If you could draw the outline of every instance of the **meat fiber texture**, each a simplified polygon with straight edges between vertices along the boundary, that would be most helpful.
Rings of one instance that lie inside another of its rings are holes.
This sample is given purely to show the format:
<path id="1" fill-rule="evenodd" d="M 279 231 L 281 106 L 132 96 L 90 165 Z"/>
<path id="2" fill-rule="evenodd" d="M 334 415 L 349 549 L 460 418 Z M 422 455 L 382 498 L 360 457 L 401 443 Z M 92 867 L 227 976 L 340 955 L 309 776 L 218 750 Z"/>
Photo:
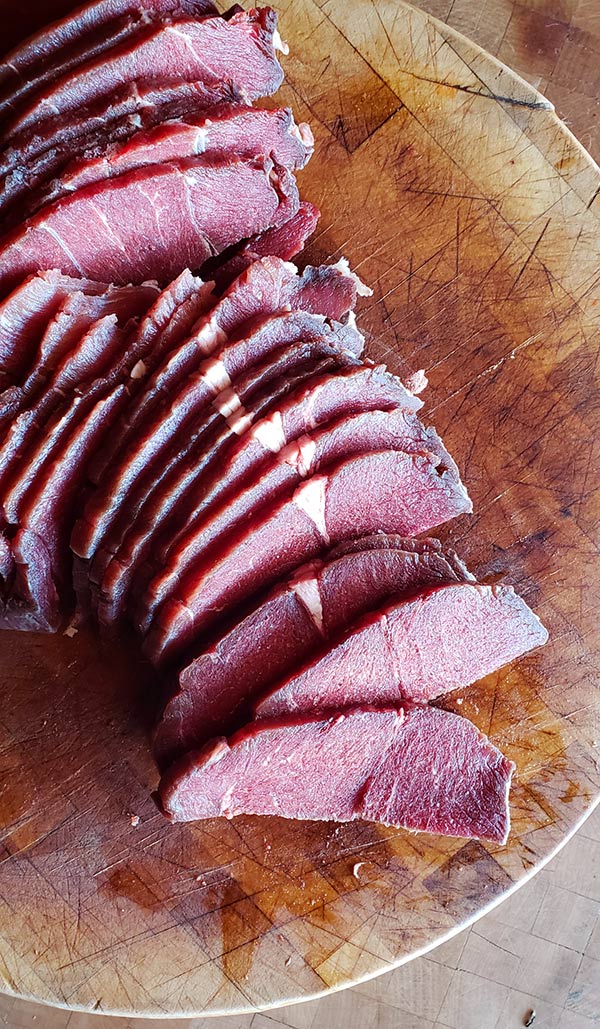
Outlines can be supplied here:
<path id="1" fill-rule="evenodd" d="M 110 428 L 115 409 L 122 398 L 122 387 L 99 400 L 77 424 L 38 470 L 34 486 L 22 500 L 19 513 L 19 527 L 11 546 L 17 571 L 9 596 L 0 603 L 0 628 L 55 631 L 60 622 L 61 604 L 69 584 L 68 539 L 72 523 L 74 502 L 80 487 L 90 455 Z"/>
<path id="2" fill-rule="evenodd" d="M 305 433 L 342 415 L 401 406 L 409 413 L 419 407 L 421 402 L 408 392 L 399 380 L 382 368 L 351 365 L 345 369 L 336 366 L 322 375 L 315 374 L 308 384 L 291 394 L 283 405 L 273 404 L 270 413 L 255 424 L 255 415 L 248 420 L 245 409 L 234 416 L 228 452 L 220 452 L 218 463 L 208 462 L 199 469 L 197 447 L 193 447 L 183 463 L 177 463 L 135 516 L 132 531 L 130 522 L 124 548 L 117 548 L 112 569 L 104 568 L 103 591 L 112 602 L 121 593 L 133 572 L 132 561 L 139 562 L 144 554 L 144 571 L 147 576 L 146 585 L 165 562 L 174 545 L 191 523 L 197 524 L 217 501 L 223 502 L 235 497 L 286 445 Z M 146 626 L 143 622 L 139 627 L 142 632 Z"/>
<path id="3" fill-rule="evenodd" d="M 231 18 L 210 17 L 197 20 L 187 19 L 148 27 L 131 40 L 81 65 L 60 77 L 34 96 L 6 123 L 5 140 L 32 126 L 47 113 L 55 116 L 91 104 L 130 83 L 201 81 L 210 86 L 229 81 L 250 101 L 276 92 L 284 76 L 275 55 L 277 17 L 270 8 L 235 13 Z"/>
<path id="4" fill-rule="evenodd" d="M 443 552 L 439 541 L 406 539 L 381 534 L 349 542 L 343 550 L 301 567 L 262 602 L 180 672 L 178 691 L 168 700 L 154 733 L 154 753 L 163 769 L 186 751 L 200 747 L 213 736 L 228 734 L 250 717 L 250 704 L 272 684 L 300 665 L 327 640 L 352 624 L 355 619 L 391 599 L 437 584 L 473 580 L 471 575 L 453 552 Z"/>
<path id="5" fill-rule="evenodd" d="M 142 4 L 137 0 L 97 0 L 97 2 L 83 5 L 63 18 L 42 29 L 17 46 L 0 62 L 0 115 L 12 110 L 30 94 L 39 91 L 44 85 L 131 37 L 150 22 L 185 17 L 198 17 L 218 14 L 210 0 L 145 0 Z"/>
<path id="6" fill-rule="evenodd" d="M 208 157 L 233 154 L 242 158 L 265 156 L 273 158 L 275 162 L 291 170 L 304 167 L 312 152 L 313 137 L 306 125 L 295 126 L 290 109 L 270 111 L 234 106 L 222 112 L 211 112 L 211 116 L 185 121 L 166 121 L 149 130 L 134 133 L 124 142 L 104 149 L 99 156 L 79 159 L 66 167 L 62 175 L 42 188 L 32 188 L 30 181 L 23 176 L 21 182 L 11 181 L 12 189 L 4 190 L 0 198 L 0 215 L 21 196 L 25 214 L 31 214 L 44 206 L 87 186 L 148 166 L 201 155 Z"/>
<path id="7" fill-rule="evenodd" d="M 172 454 L 178 462 L 182 451 L 180 440 L 183 431 L 189 439 L 200 440 L 200 447 L 194 446 L 197 472 L 200 473 L 208 455 L 204 445 L 207 435 L 215 424 L 226 422 L 233 433 L 241 432 L 254 418 L 247 408 L 256 392 L 267 388 L 280 374 L 292 374 L 299 361 L 338 354 L 352 361 L 354 355 L 339 346 L 336 334 L 322 332 L 305 339 L 303 334 L 292 334 L 289 343 L 284 339 L 272 358 L 270 350 L 261 356 L 263 361 L 252 361 L 235 380 L 234 387 L 208 392 L 203 372 L 188 378 L 165 413 L 161 410 L 136 433 L 134 449 L 126 443 L 120 461 L 114 462 L 109 473 L 86 505 L 72 541 L 73 549 L 83 557 L 89 557 L 101 548 L 112 554 L 123 535 L 115 526 L 123 510 L 123 497 L 127 497 L 127 524 L 131 524 L 140 504 L 154 487 L 157 475 L 167 466 Z"/>
<path id="8" fill-rule="evenodd" d="M 235 384 L 242 406 L 230 414 L 216 409 L 198 433 L 194 432 L 189 445 L 175 451 L 148 488 L 144 485 L 136 490 L 127 508 L 133 510 L 130 517 L 120 516 L 96 553 L 90 571 L 90 578 L 101 587 L 102 598 L 97 612 L 101 623 L 113 624 L 127 601 L 134 623 L 141 632 L 145 631 L 146 615 L 140 611 L 142 622 L 138 624 L 137 604 L 153 576 L 161 569 L 174 541 L 185 531 L 204 482 L 218 477 L 229 447 L 257 420 L 269 412 L 304 383 L 322 373 L 332 374 L 360 364 L 353 355 L 340 352 L 323 341 L 291 344 Z"/>
<path id="9" fill-rule="evenodd" d="M 139 283 L 151 277 L 167 283 L 185 267 L 198 269 L 207 259 L 233 243 L 285 221 L 298 209 L 297 187 L 291 173 L 267 159 L 229 159 L 216 162 L 200 157 L 154 165 L 93 185 L 42 209 L 4 241 L 0 259 L 0 293 L 5 293 L 27 275 L 42 268 L 57 268 L 67 274 L 85 276 L 118 284 Z"/>
<path id="10" fill-rule="evenodd" d="M 242 102 L 240 94 L 228 83 L 209 86 L 201 82 L 178 82 L 161 84 L 157 82 L 145 86 L 134 83 L 86 107 L 37 120 L 35 125 L 16 134 L 0 150 L 0 182 L 5 203 L 14 202 L 24 191 L 37 189 L 48 183 L 75 159 L 100 157 L 106 148 L 124 141 L 141 130 L 148 130 L 170 119 L 198 118 L 212 111 L 225 111 Z"/>
<path id="11" fill-rule="evenodd" d="M 129 338 L 127 350 L 122 359 L 112 371 L 109 377 L 112 383 L 125 382 L 127 401 L 125 408 L 129 407 L 142 387 L 146 377 L 169 349 L 177 347 L 189 333 L 199 317 L 212 304 L 210 286 L 186 270 L 160 294 L 133 336 Z M 75 557 L 73 564 L 75 589 L 82 614 L 88 610 L 87 563 Z M 89 462 L 86 474 L 88 480 L 99 456 L 111 451 L 111 446 L 120 426 L 118 422 L 109 439 L 105 438 L 102 447 Z"/>
<path id="12" fill-rule="evenodd" d="M 204 631 L 213 625 L 218 618 L 301 563 L 319 555 L 328 547 L 349 538 L 381 531 L 410 536 L 422 533 L 472 508 L 468 494 L 452 469 L 445 468 L 437 456 L 407 454 L 400 451 L 374 452 L 345 460 L 323 472 L 309 478 L 290 495 L 260 513 L 244 527 L 237 539 L 213 554 L 209 566 L 203 561 L 193 566 L 171 594 L 160 601 L 144 645 L 145 653 L 157 664 L 172 659 Z M 160 593 L 161 577 L 150 583 L 146 604 L 151 607 Z"/>
<path id="13" fill-rule="evenodd" d="M 453 471 L 459 482 L 458 471 L 437 435 L 431 430 L 426 430 L 415 416 L 400 407 L 390 410 L 363 411 L 345 415 L 311 434 L 307 433 L 292 441 L 271 457 L 262 472 L 250 479 L 245 488 L 208 509 L 203 517 L 193 513 L 187 532 L 176 539 L 166 556 L 157 594 L 160 598 L 169 596 L 192 566 L 211 561 L 212 553 L 217 553 L 238 537 L 248 522 L 255 518 L 263 507 L 275 505 L 301 482 L 342 459 L 375 451 L 401 451 L 406 454 L 428 453 L 435 456 Z"/>
<path id="14" fill-rule="evenodd" d="M 358 279 L 345 269 L 336 266 L 308 267 L 300 276 L 296 267 L 277 258 L 267 258 L 253 264 L 233 283 L 216 305 L 208 303 L 205 315 L 197 320 L 191 333 L 180 340 L 181 348 L 177 353 L 177 363 L 180 370 L 184 365 L 184 361 L 208 357 L 228 340 L 243 334 L 244 328 L 255 319 L 265 319 L 269 313 L 280 311 L 301 310 L 339 320 L 344 319 L 353 308 L 356 301 Z M 130 437 L 137 423 L 142 404 L 146 411 L 156 392 L 152 383 L 144 385 L 144 396 L 129 410 L 126 424 L 122 425 L 112 444 L 92 470 L 92 481 L 99 482 L 103 473 L 113 462 L 122 442 Z M 175 355 L 175 348 L 161 346 L 158 352 L 162 358 L 168 349 Z M 158 367 L 159 360 L 153 360 L 152 367 Z"/>
<path id="15" fill-rule="evenodd" d="M 90 557 L 104 537 L 123 503 L 142 475 L 152 475 L 152 470 L 173 442 L 178 448 L 180 435 L 193 420 L 202 419 L 204 413 L 216 409 L 225 419 L 234 414 L 239 418 L 242 403 L 226 370 L 226 361 L 223 350 L 221 362 L 202 363 L 195 374 L 185 361 L 176 375 L 172 374 L 175 361 L 173 356 L 164 370 L 166 382 L 161 383 L 160 369 L 155 375 L 148 409 L 138 407 L 140 414 L 135 423 L 135 434 L 124 437 L 119 458 L 115 459 L 93 497 L 88 502 L 72 545 L 76 553 L 83 557 Z M 344 352 L 354 352 L 344 345 L 348 335 L 346 327 L 334 324 L 331 329 L 316 317 L 298 313 L 282 316 L 276 330 L 271 324 L 258 330 L 253 336 L 230 345 L 230 370 L 239 376 L 275 351 L 294 343 L 306 341 L 323 342 Z M 166 400 L 159 403 L 161 391 Z M 129 442 L 130 438 L 134 439 L 134 447 Z"/>
<path id="16" fill-rule="evenodd" d="M 303 250 L 307 239 L 314 232 L 320 216 L 320 210 L 308 202 L 300 202 L 298 212 L 277 228 L 269 229 L 235 248 L 227 259 L 223 260 L 224 255 L 220 255 L 214 262 L 207 262 L 204 272 L 215 281 L 216 289 L 220 292 L 224 291 L 240 274 L 260 258 L 269 256 L 280 258 L 285 261 L 290 261 Z"/>
<path id="17" fill-rule="evenodd" d="M 214 350 L 223 334 L 222 323 L 235 330 L 235 315 L 219 323 L 219 310 L 225 311 L 227 304 L 223 301 L 209 319 L 197 326 L 192 336 L 177 350 L 170 353 L 162 366 L 158 368 L 134 406 L 129 409 L 117 437 L 119 448 L 104 456 L 107 473 L 96 494 L 88 504 L 72 544 L 76 553 L 86 558 L 91 556 L 127 492 L 135 480 L 182 429 L 185 422 L 207 408 L 209 404 L 218 405 L 226 417 L 239 410 L 239 398 L 232 388 L 232 380 L 279 348 L 300 341 L 321 340 L 344 351 L 355 352 L 362 347 L 362 338 L 353 327 L 334 323 L 330 326 L 322 315 L 294 312 L 267 318 L 250 335 L 234 341 L 220 351 L 217 357 L 201 362 L 202 354 Z"/>
<path id="18" fill-rule="evenodd" d="M 144 166 L 202 154 L 234 153 L 241 157 L 267 156 L 292 170 L 304 167 L 311 155 L 315 141 L 307 124 L 295 125 L 291 109 L 259 110 L 244 106 L 234 106 L 221 114 L 218 110 L 209 116 L 181 121 L 167 121 L 152 129 L 134 134 L 125 143 L 109 146 L 95 159 L 81 159 L 73 163 L 53 185 L 49 199 Z"/>
<path id="19" fill-rule="evenodd" d="M 116 323 L 114 316 L 109 316 L 95 323 L 83 337 L 77 348 L 81 377 L 75 377 L 75 360 L 65 361 L 65 370 L 71 370 L 72 380 L 61 386 L 57 385 L 45 392 L 37 403 L 14 418 L 0 448 L 0 485 L 3 515 L 8 523 L 18 524 L 21 502 L 25 492 L 38 474 L 40 466 L 60 443 L 66 431 L 76 424 L 94 396 L 105 388 L 105 380 L 94 380 L 126 347 L 126 338 Z M 87 388 L 79 390 L 75 396 L 73 388 L 75 384 Z M 64 369 L 58 369 L 59 377 Z"/>
<path id="20" fill-rule="evenodd" d="M 5 382 L 17 382 L 26 375 L 35 356 L 42 334 L 62 303 L 75 292 L 83 292 L 90 297 L 104 295 L 110 288 L 107 284 L 68 277 L 57 271 L 45 271 L 30 276 L 20 283 L 0 305 L 0 366 Z"/>
<path id="21" fill-rule="evenodd" d="M 25 378 L 20 385 L 10 387 L 0 394 L 0 427 L 26 406 L 30 406 L 38 397 L 47 384 L 49 389 L 58 388 L 64 389 L 75 385 L 84 372 L 88 359 L 86 354 L 71 353 L 73 349 L 94 323 L 105 317 L 114 315 L 123 327 L 134 326 L 132 320 L 145 313 L 157 296 L 158 288 L 152 284 L 138 287 L 110 287 L 104 294 L 90 295 L 78 291 L 70 294 L 60 305 L 57 312 L 48 324 L 37 348 L 37 353 Z M 81 365 L 81 357 L 86 364 Z"/>
<path id="22" fill-rule="evenodd" d="M 178 762 L 161 780 L 158 797 L 163 812 L 174 822 L 244 814 L 267 814 L 300 819 L 350 821 L 358 818 L 412 830 L 505 843 L 509 830 L 508 794 L 514 766 L 466 719 L 434 708 L 406 703 L 400 706 L 375 709 L 363 705 L 327 716 L 289 717 L 246 726 L 228 739 L 220 738 Z"/>
<path id="23" fill-rule="evenodd" d="M 511 587 L 461 583 L 426 590 L 414 597 L 387 605 L 349 629 L 344 637 L 316 656 L 284 682 L 274 687 L 255 707 L 257 717 L 273 717 L 283 713 L 310 712 L 346 706 L 359 702 L 381 704 L 395 703 L 401 698 L 427 702 L 458 688 L 465 687 L 547 641 L 548 634 L 537 617 Z"/>

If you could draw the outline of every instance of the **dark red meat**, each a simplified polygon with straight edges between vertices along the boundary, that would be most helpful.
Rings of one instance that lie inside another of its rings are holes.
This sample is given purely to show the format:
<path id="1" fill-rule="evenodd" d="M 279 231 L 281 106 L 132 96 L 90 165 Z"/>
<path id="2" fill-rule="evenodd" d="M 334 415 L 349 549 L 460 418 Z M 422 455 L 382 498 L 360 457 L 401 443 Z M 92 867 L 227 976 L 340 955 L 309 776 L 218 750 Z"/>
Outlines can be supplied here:
<path id="1" fill-rule="evenodd" d="M 109 146 L 122 142 L 141 130 L 147 130 L 169 119 L 198 118 L 212 111 L 224 112 L 242 101 L 239 95 L 228 83 L 210 87 L 202 83 L 181 83 L 163 84 L 155 83 L 146 87 L 133 84 L 90 106 L 38 121 L 35 126 L 15 135 L 0 153 L 0 183 L 5 204 L 13 203 L 25 194 L 48 183 L 76 157 L 97 158 Z"/>
<path id="2" fill-rule="evenodd" d="M 152 26 L 135 36 L 133 40 L 79 66 L 50 84 L 33 98 L 8 123 L 6 136 L 9 140 L 16 133 L 33 126 L 49 112 L 54 116 L 92 103 L 129 83 L 201 81 L 211 86 L 229 80 L 250 100 L 276 92 L 284 76 L 275 55 L 273 42 L 277 19 L 275 13 L 269 8 L 234 14 L 232 18 L 210 17 L 199 20 L 182 19 L 173 24 L 168 23 Z"/>
<path id="3" fill-rule="evenodd" d="M 77 291 L 82 291 L 91 296 L 104 294 L 110 287 L 105 284 L 70 278 L 56 271 L 45 271 L 30 276 L 13 290 L 0 305 L 0 372 L 4 373 L 6 379 L 17 381 L 26 375 L 46 327 L 66 298 Z"/>
<path id="4" fill-rule="evenodd" d="M 136 0 L 96 0 L 71 12 L 65 17 L 42 29 L 13 49 L 0 64 L 0 113 L 12 108 L 29 94 L 88 60 L 118 44 L 152 21 L 170 18 L 214 15 L 218 12 L 210 0 L 144 0 L 143 4 Z"/>
<path id="5" fill-rule="evenodd" d="M 119 433 L 121 444 L 119 455 L 115 455 L 106 477 L 88 503 L 72 539 L 72 547 L 79 556 L 89 558 L 96 549 L 140 475 L 152 474 L 152 468 L 173 440 L 178 441 L 190 419 L 196 419 L 212 405 L 226 417 L 240 409 L 239 397 L 232 386 L 232 381 L 277 349 L 301 341 L 320 341 L 349 350 L 359 337 L 355 331 L 336 322 L 331 326 L 321 318 L 299 311 L 267 319 L 251 336 L 230 344 L 218 353 L 218 357 L 199 364 L 198 333 L 159 369 L 134 408 L 127 411 L 126 420 Z"/>
<path id="6" fill-rule="evenodd" d="M 33 407 L 24 411 L 14 418 L 0 448 L 0 482 L 3 515 L 9 523 L 17 524 L 20 516 L 20 505 L 25 494 L 38 475 L 41 466 L 61 443 L 67 431 L 80 419 L 80 413 L 87 410 L 93 391 L 89 389 L 73 398 L 73 386 L 90 382 L 116 360 L 125 349 L 126 335 L 119 329 L 114 316 L 107 316 L 96 323 L 81 339 L 77 348 L 77 361 L 72 353 L 63 367 L 58 368 L 54 379 L 62 379 L 62 385 L 51 385 Z M 76 365 L 80 372 L 76 377 Z"/>
<path id="7" fill-rule="evenodd" d="M 402 405 L 408 411 L 418 410 L 422 403 L 407 391 L 400 381 L 381 367 L 350 367 L 345 370 L 335 369 L 315 378 L 290 397 L 284 406 L 273 405 L 272 413 L 250 429 L 241 419 L 241 436 L 230 446 L 228 454 L 220 454 L 218 464 L 198 469 L 195 450 L 178 475 L 178 466 L 167 482 L 160 483 L 161 495 L 145 509 L 140 526 L 129 537 L 128 548 L 111 569 L 111 587 L 106 589 L 110 596 L 122 573 L 130 574 L 132 540 L 135 545 L 134 554 L 141 546 L 145 564 L 146 585 L 165 563 L 170 553 L 188 527 L 202 518 L 216 502 L 232 497 L 266 467 L 273 455 L 302 434 L 343 414 Z M 138 627 L 143 632 L 147 627 L 145 617 Z M 157 538 L 157 529 L 162 529 L 162 535 Z"/>
<path id="8" fill-rule="evenodd" d="M 175 656 L 202 631 L 213 625 L 219 616 L 301 563 L 316 556 L 327 547 L 346 539 L 379 531 L 415 536 L 473 508 L 467 494 L 453 470 L 445 468 L 438 458 L 431 455 L 408 455 L 399 451 L 375 452 L 346 460 L 322 474 L 310 477 L 290 496 L 257 515 L 234 542 L 212 555 L 208 566 L 203 562 L 191 569 L 170 597 L 161 600 L 145 644 L 145 651 L 155 663 Z M 160 595 L 161 576 L 150 584 L 146 604 L 151 607 Z"/>
<path id="9" fill-rule="evenodd" d="M 89 359 L 87 354 L 79 355 L 76 345 L 95 322 L 109 315 L 115 315 L 121 326 L 132 325 L 131 319 L 146 312 L 156 298 L 159 291 L 154 284 L 137 287 L 110 287 L 105 294 L 94 296 L 79 292 L 70 294 L 62 303 L 53 319 L 48 324 L 40 342 L 33 365 L 22 386 L 12 386 L 0 395 L 0 425 L 26 406 L 31 406 L 48 382 L 50 388 L 68 388 L 69 384 L 75 385 L 82 376 L 81 356 L 86 363 Z"/>
<path id="10" fill-rule="evenodd" d="M 514 766 L 469 721 L 451 713 L 424 706 L 405 704 L 397 708 L 373 709 L 365 706 L 303 719 L 290 717 L 246 726 L 229 739 L 220 738 L 179 761 L 161 780 L 159 795 L 162 811 L 173 821 L 187 821 L 224 815 L 229 818 L 241 813 L 277 815 L 290 818 L 349 821 L 359 818 L 413 830 L 505 842 L 509 831 L 508 795 Z"/>
<path id="11" fill-rule="evenodd" d="M 200 433 L 176 451 L 149 489 L 138 490 L 116 523 L 94 559 L 91 576 L 95 582 L 101 583 L 103 598 L 99 606 L 98 616 L 101 623 L 112 624 L 121 613 L 129 590 L 134 598 L 141 596 L 151 578 L 161 567 L 173 543 L 184 531 L 193 515 L 194 505 L 203 495 L 203 485 L 211 481 L 219 481 L 228 450 L 245 437 L 248 426 L 313 377 L 326 372 L 331 374 L 358 363 L 356 359 L 322 342 L 294 344 L 279 351 L 274 359 L 253 370 L 235 384 L 243 406 L 225 418 L 217 412 L 208 420 Z"/>
<path id="12" fill-rule="evenodd" d="M 453 552 L 444 553 L 436 540 L 408 540 L 381 535 L 353 541 L 346 553 L 329 555 L 322 561 L 315 561 L 297 570 L 290 579 L 274 588 L 270 596 L 213 644 L 209 650 L 195 658 L 179 675 L 179 689 L 166 705 L 154 734 L 154 751 L 161 767 L 165 767 L 186 751 L 199 747 L 213 736 L 228 733 L 250 717 L 249 705 L 271 684 L 290 672 L 321 646 L 322 642 L 349 625 L 358 617 L 388 600 L 423 587 L 454 581 L 467 581 L 472 577 Z"/>
<path id="13" fill-rule="evenodd" d="M 210 257 L 240 239 L 285 221 L 298 207 L 298 193 L 292 174 L 262 158 L 211 163 L 201 157 L 145 168 L 93 185 L 41 210 L 6 239 L 0 258 L 0 291 L 5 292 L 26 275 L 45 267 L 56 267 L 69 274 L 87 276 L 120 284 L 154 278 L 166 282 L 186 267 L 197 269 Z"/>
<path id="14" fill-rule="evenodd" d="M 122 401 L 123 391 L 121 387 L 109 395 L 99 399 L 75 426 L 36 474 L 34 487 L 20 505 L 18 530 L 13 543 L 13 555 L 18 569 L 10 596 L 0 608 L 0 627 L 31 629 L 33 618 L 38 629 L 55 630 L 60 621 L 60 604 L 69 586 L 70 573 L 68 540 L 72 525 L 74 504 L 90 455 L 110 429 L 115 410 Z"/>
<path id="15" fill-rule="evenodd" d="M 177 536 L 166 555 L 160 578 L 160 597 L 169 596 L 192 566 L 210 562 L 212 555 L 239 538 L 247 524 L 266 506 L 274 506 L 304 480 L 344 459 L 374 451 L 394 450 L 413 454 L 432 453 L 448 468 L 452 468 L 458 482 L 458 472 L 439 438 L 432 430 L 426 430 L 414 415 L 401 408 L 380 411 L 374 410 L 345 415 L 313 432 L 304 434 L 288 444 L 275 454 L 258 475 L 251 477 L 245 487 L 210 507 L 204 515 L 196 516 L 192 509 L 186 533 Z"/>
<path id="16" fill-rule="evenodd" d="M 267 694 L 256 706 L 257 717 L 272 717 L 283 712 L 312 711 L 360 702 L 381 704 L 395 703 L 399 697 L 420 701 L 428 701 L 457 688 L 469 685 L 546 641 L 547 633 L 539 620 L 511 587 L 469 584 L 443 586 L 426 591 L 410 599 L 389 605 L 358 623 L 334 647 L 324 651 Z"/>
<path id="17" fill-rule="evenodd" d="M 222 114 L 215 112 L 209 117 L 165 122 L 151 129 L 134 134 L 125 143 L 112 145 L 95 159 L 81 159 L 71 164 L 54 184 L 49 200 L 100 181 L 143 166 L 203 154 L 234 153 L 241 157 L 266 156 L 292 170 L 304 167 L 311 155 L 314 141 L 307 124 L 295 125 L 291 109 L 259 110 L 244 106 L 234 106 Z"/>
<path id="18" fill-rule="evenodd" d="M 184 363 L 189 361 L 187 368 L 196 367 L 190 363 L 210 355 L 225 344 L 228 339 L 243 335 L 243 330 L 254 327 L 247 324 L 279 311 L 302 310 L 340 320 L 346 316 L 356 302 L 357 280 L 344 269 L 328 265 L 317 269 L 309 267 L 300 277 L 294 266 L 275 258 L 267 258 L 254 263 L 230 287 L 214 308 L 209 305 L 208 313 L 194 325 L 194 332 L 182 344 L 177 356 L 177 368 L 184 369 Z M 153 404 L 156 391 L 151 380 L 144 388 L 142 397 L 128 412 L 127 424 L 121 428 L 131 433 L 130 425 L 136 425 L 141 409 Z M 120 433 L 92 469 L 92 481 L 99 482 L 102 474 L 113 461 L 121 444 Z M 161 345 L 159 354 L 164 355 L 166 349 Z M 357 341 L 363 338 L 355 332 L 354 337 Z M 175 348 L 168 348 L 175 356 Z M 155 361 L 152 367 L 157 367 L 159 362 Z"/>
<path id="19" fill-rule="evenodd" d="M 278 228 L 270 229 L 242 244 L 226 261 L 222 260 L 223 254 L 213 263 L 209 262 L 205 267 L 205 273 L 214 279 L 218 290 L 223 291 L 247 268 L 255 261 L 266 256 L 274 256 L 288 262 L 302 251 L 309 236 L 314 232 L 320 216 L 320 211 L 310 202 L 301 202 L 298 211 L 291 218 Z"/>

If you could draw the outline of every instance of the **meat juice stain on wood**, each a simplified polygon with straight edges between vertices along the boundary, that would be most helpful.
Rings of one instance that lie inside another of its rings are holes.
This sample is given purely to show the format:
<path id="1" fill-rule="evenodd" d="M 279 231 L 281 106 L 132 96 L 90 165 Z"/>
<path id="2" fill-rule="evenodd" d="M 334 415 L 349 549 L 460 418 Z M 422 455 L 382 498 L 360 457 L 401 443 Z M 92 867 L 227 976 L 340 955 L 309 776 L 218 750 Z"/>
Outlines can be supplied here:
<path id="1" fill-rule="evenodd" d="M 4 698 L 0 720 L 6 742 L 0 903 L 3 911 L 0 952 L 15 988 L 49 999 L 92 1006 L 101 994 L 116 1008 L 156 1013 L 235 1007 L 303 996 L 369 974 L 462 924 L 554 849 L 597 794 L 598 689 L 597 562 L 598 497 L 590 480 L 590 440 L 598 437 L 594 342 L 598 327 L 597 224 L 588 204 L 598 187 L 597 174 L 532 90 L 492 64 L 474 47 L 410 9 L 304 0 L 283 20 L 282 31 L 296 55 L 309 48 L 318 56 L 321 81 L 296 58 L 292 74 L 296 112 L 314 124 L 318 156 L 302 175 L 302 192 L 321 204 L 324 215 L 311 253 L 324 257 L 344 252 L 376 293 L 360 315 L 369 337 L 369 353 L 404 374 L 423 365 L 432 379 L 426 410 L 459 460 L 478 513 L 449 532 L 467 560 L 504 561 L 517 582 L 539 592 L 539 611 L 554 640 L 542 655 L 519 662 L 493 689 L 487 681 L 471 689 L 456 710 L 488 729 L 520 767 L 513 802 L 513 833 L 505 850 L 362 826 L 291 826 L 277 819 L 238 819 L 233 823 L 171 829 L 162 825 L 146 795 L 155 778 L 140 717 L 141 670 L 126 646 L 100 653 L 84 633 L 71 640 L 4 635 L 0 653 Z M 344 46 L 343 75 L 355 85 L 339 122 L 338 75 L 313 25 L 318 5 Z M 377 114 L 367 125 L 360 93 L 366 82 Z M 374 870 L 375 878 L 355 880 L 350 870 L 358 860 Z M 97 700 L 91 708 L 77 695 L 92 682 Z M 30 941 L 42 935 L 47 956 L 34 957 Z M 508 104 L 476 96 L 476 91 L 512 98 Z M 294 983 L 284 967 L 294 947 Z M 17 913 L 8 906 L 15 895 L 23 900 Z M 131 811 L 141 815 L 140 826 L 130 826 Z"/>

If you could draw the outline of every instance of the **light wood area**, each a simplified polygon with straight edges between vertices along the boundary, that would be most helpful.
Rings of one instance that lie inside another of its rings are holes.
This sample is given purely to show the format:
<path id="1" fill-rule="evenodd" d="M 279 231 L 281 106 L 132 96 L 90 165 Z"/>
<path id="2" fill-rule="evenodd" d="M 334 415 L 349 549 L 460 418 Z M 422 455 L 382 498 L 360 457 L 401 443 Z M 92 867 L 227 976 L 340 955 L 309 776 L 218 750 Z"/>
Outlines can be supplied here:
<path id="1" fill-rule="evenodd" d="M 322 207 L 322 220 L 308 255 L 314 261 L 345 255 L 375 292 L 358 313 L 370 354 L 403 375 L 424 367 L 430 378 L 425 411 L 456 457 L 474 501 L 476 514 L 449 527 L 446 536 L 482 580 L 513 582 L 552 633 L 549 646 L 454 698 L 449 706 L 473 719 L 518 765 L 512 800 L 513 831 L 505 849 L 355 824 L 339 827 L 249 818 L 179 828 L 166 825 L 148 796 L 157 779 L 145 738 L 152 702 L 147 672 L 133 649 L 97 643 L 91 633 L 48 639 L 5 634 L 0 652 L 0 742 L 4 783 L 0 795 L 0 979 L 6 991 L 102 1012 L 180 1016 L 172 1025 L 188 1026 L 190 1013 L 247 1011 L 224 1018 L 221 1027 L 324 1026 L 511 1029 L 535 1006 L 537 1026 L 581 1029 L 598 1018 L 600 1006 L 600 819 L 589 820 L 550 866 L 470 931 L 385 976 L 310 1004 L 252 1014 L 253 1010 L 338 989 L 384 971 L 462 928 L 524 880 L 577 828 L 600 791 L 600 557 L 598 352 L 600 319 L 600 172 L 539 93 L 465 38 L 395 0 L 280 0 L 281 28 L 291 47 L 280 102 L 289 102 L 316 132 L 317 153 L 301 178 L 302 192 Z M 499 55 L 530 34 L 511 31 L 526 9 L 506 4 L 507 28 L 493 27 L 503 3 L 441 2 L 438 11 L 474 35 L 496 32 Z M 1 1000 L 8 1024 L 79 1028 L 104 1024 L 95 1016 L 32 1008 L 7 997 Z M 563 43 L 593 31 L 593 4 L 532 2 L 530 16 L 574 19 Z M 544 64 L 533 43 L 527 73 L 551 91 L 562 87 L 560 60 Z M 567 66 L 581 69 L 580 85 L 592 90 L 598 68 L 583 49 Z M 25 31 L 27 13 L 2 0 L 0 9 Z"/>
<path id="2" fill-rule="evenodd" d="M 596 810 L 565 849 L 511 898 L 445 945 L 395 970 L 359 986 L 317 1000 L 252 1015 L 167 1020 L 124 1019 L 74 1013 L 0 997 L 0 1017 L 10 1029 L 159 1029 L 162 1025 L 174 1029 L 318 1029 L 520 1029 L 532 1010 L 536 1011 L 535 1029 L 592 1029 L 600 1024 L 600 809 Z"/>

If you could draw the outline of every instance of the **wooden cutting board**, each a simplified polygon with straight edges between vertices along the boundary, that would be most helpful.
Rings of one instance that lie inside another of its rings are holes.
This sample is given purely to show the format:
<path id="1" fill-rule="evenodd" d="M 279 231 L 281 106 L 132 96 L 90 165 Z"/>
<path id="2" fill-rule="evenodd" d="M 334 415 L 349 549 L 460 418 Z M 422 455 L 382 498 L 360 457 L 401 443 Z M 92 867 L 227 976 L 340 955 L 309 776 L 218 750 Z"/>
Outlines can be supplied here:
<path id="1" fill-rule="evenodd" d="M 240 818 L 171 828 L 157 812 L 148 794 L 157 782 L 146 739 L 156 700 L 156 685 L 133 645 L 101 643 L 84 630 L 75 637 L 0 636 L 0 976 L 5 990 L 81 1009 L 155 1015 L 246 1010 L 307 998 L 381 972 L 448 938 L 532 875 L 569 836 L 597 801 L 600 787 L 599 588 L 600 324 L 600 172 L 536 91 L 469 42 L 417 10 L 389 0 L 280 0 L 281 29 L 291 48 L 280 98 L 311 123 L 317 140 L 316 156 L 301 177 L 302 192 L 322 207 L 322 221 L 307 255 L 315 262 L 345 254 L 375 294 L 361 305 L 359 321 L 368 338 L 368 353 L 403 376 L 424 367 L 430 379 L 425 409 L 456 457 L 474 501 L 475 515 L 458 520 L 444 534 L 484 582 L 513 582 L 552 632 L 549 646 L 450 700 L 448 706 L 471 718 L 518 764 L 512 799 L 513 830 L 506 848 L 404 833 L 371 825 L 293 824 L 274 818 Z M 6 43 L 49 15 L 46 1 L 18 10 L 2 0 Z"/>

